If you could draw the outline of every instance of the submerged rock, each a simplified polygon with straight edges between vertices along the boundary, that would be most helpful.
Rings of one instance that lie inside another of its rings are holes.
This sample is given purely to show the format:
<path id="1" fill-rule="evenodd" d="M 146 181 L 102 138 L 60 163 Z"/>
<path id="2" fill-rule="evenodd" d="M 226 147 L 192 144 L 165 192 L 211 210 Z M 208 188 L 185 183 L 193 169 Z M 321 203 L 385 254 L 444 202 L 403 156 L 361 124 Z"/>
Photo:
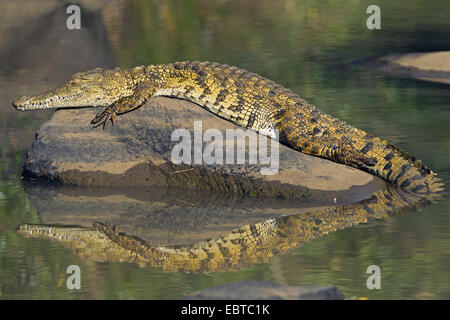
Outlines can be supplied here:
<path id="1" fill-rule="evenodd" d="M 380 57 L 371 57 L 358 60 L 356 63 L 364 67 L 373 68 L 377 70 L 402 76 L 410 77 L 422 80 L 450 84 L 450 51 L 442 51 L 438 52 L 409 53 L 405 54 L 391 54 Z"/>
<path id="2" fill-rule="evenodd" d="M 241 128 L 188 101 L 159 97 L 152 100 L 137 110 L 119 116 L 115 126 L 110 125 L 104 130 L 92 127 L 89 122 L 102 108 L 60 109 L 39 129 L 24 166 L 24 177 L 43 179 L 68 185 L 93 186 L 118 186 L 179 187 L 204 191 L 223 191 L 242 194 L 250 194 L 291 198 L 310 189 L 353 192 L 352 187 L 361 196 L 367 196 L 384 184 L 381 180 L 367 173 L 323 159 L 309 156 L 283 146 L 279 144 L 279 163 L 259 164 L 248 164 L 249 149 L 247 145 L 246 154 L 247 164 L 173 164 L 172 159 L 172 151 L 182 140 L 171 141 L 172 135 L 177 129 L 186 129 L 193 141 L 195 133 L 194 125 L 205 131 L 213 129 L 222 134 L 224 145 L 234 142 L 234 138 L 227 137 L 226 130 Z M 277 169 L 275 174 L 269 175 L 262 174 L 262 169 L 267 169 L 271 165 Z M 266 148 L 270 151 L 278 143 L 272 140 Z M 192 143 L 192 163 L 195 158 L 194 153 L 196 149 Z M 200 152 L 204 151 L 208 143 L 204 141 Z M 225 147 L 223 157 L 225 162 L 227 149 Z M 261 135 L 261 139 L 271 140 Z"/>
<path id="3" fill-rule="evenodd" d="M 274 283 L 266 281 L 244 281 L 215 287 L 204 289 L 183 297 L 180 299 L 197 300 L 343 300 L 344 296 L 340 290 L 333 286 L 313 286 L 309 287 L 295 286 L 284 286 Z"/>

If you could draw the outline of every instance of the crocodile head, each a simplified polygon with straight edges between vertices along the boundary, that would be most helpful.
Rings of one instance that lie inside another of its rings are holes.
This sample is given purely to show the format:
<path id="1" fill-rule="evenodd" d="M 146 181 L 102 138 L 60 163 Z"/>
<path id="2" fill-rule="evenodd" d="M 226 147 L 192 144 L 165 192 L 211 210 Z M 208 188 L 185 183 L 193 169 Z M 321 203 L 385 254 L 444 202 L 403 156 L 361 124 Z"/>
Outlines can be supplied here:
<path id="1" fill-rule="evenodd" d="M 43 109 L 73 107 L 102 106 L 107 106 L 122 97 L 127 96 L 132 94 L 132 90 L 134 85 L 130 73 L 124 70 L 116 69 L 103 71 L 100 67 L 86 72 L 76 74 L 65 84 L 43 94 L 32 97 L 23 96 L 13 102 L 13 106 L 18 110 L 23 111 Z"/>

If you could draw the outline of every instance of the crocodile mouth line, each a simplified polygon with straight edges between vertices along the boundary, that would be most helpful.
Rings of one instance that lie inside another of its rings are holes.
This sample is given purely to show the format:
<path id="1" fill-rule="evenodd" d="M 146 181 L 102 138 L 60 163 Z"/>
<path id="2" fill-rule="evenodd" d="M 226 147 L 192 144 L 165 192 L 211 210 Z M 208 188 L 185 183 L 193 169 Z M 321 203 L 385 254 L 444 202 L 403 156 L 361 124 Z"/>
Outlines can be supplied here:
<path id="1" fill-rule="evenodd" d="M 67 96 L 59 96 L 57 95 L 46 98 L 39 101 L 30 101 L 31 97 L 24 96 L 13 102 L 13 106 L 20 111 L 25 111 L 37 109 L 48 109 L 52 107 L 56 103 L 66 102 L 74 99 L 83 95 L 81 93 L 71 95 Z"/>

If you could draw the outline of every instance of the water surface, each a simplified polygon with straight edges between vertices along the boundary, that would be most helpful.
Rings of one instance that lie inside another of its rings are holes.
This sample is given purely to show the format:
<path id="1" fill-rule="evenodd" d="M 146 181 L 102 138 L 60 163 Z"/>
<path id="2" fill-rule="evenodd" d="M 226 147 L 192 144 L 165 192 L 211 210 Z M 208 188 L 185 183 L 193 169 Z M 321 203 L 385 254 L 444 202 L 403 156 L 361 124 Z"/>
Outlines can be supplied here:
<path id="1" fill-rule="evenodd" d="M 146 1 L 112 1 L 106 7 L 84 6 L 82 31 L 68 31 L 65 27 L 65 9 L 53 1 L 41 1 L 38 7 L 30 1 L 21 4 L 3 3 L 0 48 L 0 239 L 0 299 L 65 299 L 173 299 L 202 288 L 241 280 L 258 279 L 293 285 L 335 285 L 348 297 L 367 297 L 371 299 L 450 299 L 450 200 L 445 198 L 418 211 L 410 210 L 400 215 L 338 231 L 306 243 L 286 253 L 236 271 L 202 273 L 167 272 L 157 267 L 143 267 L 130 263 L 86 261 L 59 244 L 43 239 L 28 239 L 15 232 L 20 223 L 45 223 L 45 212 L 40 212 L 30 200 L 20 177 L 26 151 L 33 141 L 35 132 L 52 112 L 18 113 L 9 103 L 22 94 L 33 95 L 66 79 L 73 73 L 95 67 L 129 66 L 172 62 L 178 60 L 211 60 L 238 66 L 260 74 L 290 88 L 324 111 L 386 140 L 416 156 L 438 173 L 448 188 L 450 180 L 450 86 L 397 77 L 361 68 L 349 62 L 362 57 L 383 55 L 392 53 L 450 50 L 450 5 L 441 1 L 381 1 L 382 29 L 374 31 L 365 28 L 366 10 L 371 1 L 342 3 L 333 1 L 287 1 Z M 79 265 L 82 271 L 82 290 L 68 290 L 65 285 L 66 269 L 69 264 Z M 381 266 L 382 286 L 381 290 L 368 290 L 366 268 L 374 264 Z"/>

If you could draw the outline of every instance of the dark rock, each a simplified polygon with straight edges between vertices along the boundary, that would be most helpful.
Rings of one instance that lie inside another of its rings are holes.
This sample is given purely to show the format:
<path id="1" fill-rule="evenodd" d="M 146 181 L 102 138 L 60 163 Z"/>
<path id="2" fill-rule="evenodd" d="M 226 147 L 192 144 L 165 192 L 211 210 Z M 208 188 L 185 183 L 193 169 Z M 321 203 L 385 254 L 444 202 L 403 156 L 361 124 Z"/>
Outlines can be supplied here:
<path id="1" fill-rule="evenodd" d="M 340 290 L 333 286 L 314 286 L 310 287 L 294 286 L 285 286 L 265 281 L 245 281 L 243 282 L 233 283 L 221 286 L 204 289 L 183 297 L 180 299 L 187 300 L 343 300 L 344 296 Z"/>

